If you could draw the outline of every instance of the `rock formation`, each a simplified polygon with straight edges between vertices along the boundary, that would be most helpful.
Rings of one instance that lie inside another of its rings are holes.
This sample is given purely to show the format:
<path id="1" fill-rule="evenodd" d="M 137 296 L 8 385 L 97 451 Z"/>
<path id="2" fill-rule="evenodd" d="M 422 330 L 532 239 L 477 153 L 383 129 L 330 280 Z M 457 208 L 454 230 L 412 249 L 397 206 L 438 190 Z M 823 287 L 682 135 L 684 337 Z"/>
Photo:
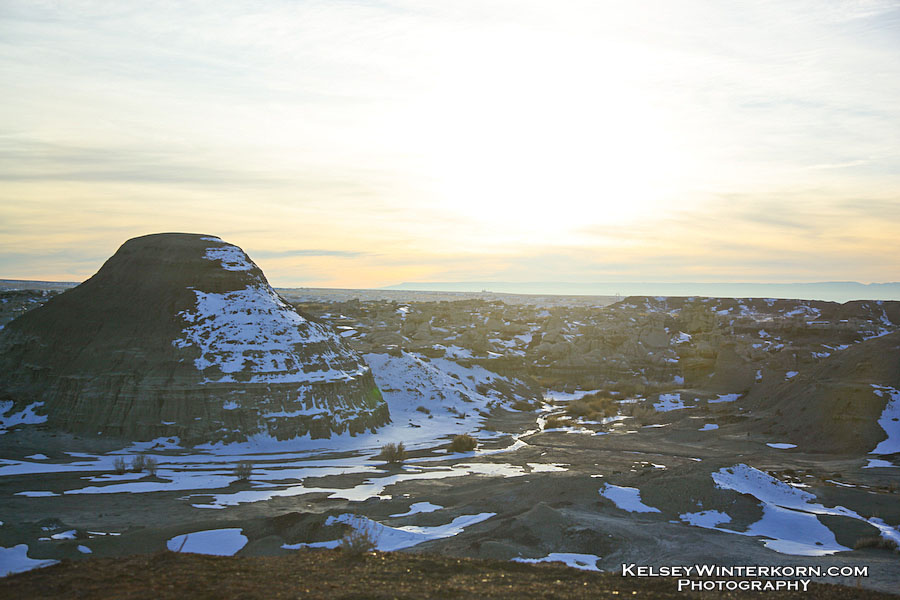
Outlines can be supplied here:
<path id="1" fill-rule="evenodd" d="M 365 362 L 328 327 L 299 314 L 271 288 L 261 270 L 237 247 L 212 236 L 173 233 L 144 236 L 127 241 L 92 278 L 14 320 L 0 334 L 0 399 L 18 411 L 30 406 L 47 417 L 47 427 L 81 434 L 140 440 L 174 436 L 188 444 L 242 441 L 256 437 L 293 438 L 308 433 L 317 438 L 346 432 L 357 433 L 389 422 L 388 409 Z"/>

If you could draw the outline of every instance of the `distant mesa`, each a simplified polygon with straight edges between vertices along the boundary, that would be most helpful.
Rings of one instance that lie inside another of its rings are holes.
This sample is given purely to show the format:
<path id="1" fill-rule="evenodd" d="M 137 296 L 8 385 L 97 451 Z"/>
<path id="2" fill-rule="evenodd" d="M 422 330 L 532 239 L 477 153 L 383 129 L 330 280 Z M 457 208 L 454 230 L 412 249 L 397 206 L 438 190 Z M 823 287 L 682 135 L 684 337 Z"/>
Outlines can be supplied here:
<path id="1" fill-rule="evenodd" d="M 126 241 L 94 276 L 8 324 L 0 333 L 0 401 L 33 421 L 45 418 L 48 427 L 78 434 L 140 440 L 175 436 L 188 445 L 267 438 L 285 440 L 308 434 L 315 438 L 366 431 L 389 422 L 388 409 L 365 361 L 328 327 L 301 315 L 271 288 L 262 272 L 240 248 L 211 235 L 167 233 L 143 236 Z"/>

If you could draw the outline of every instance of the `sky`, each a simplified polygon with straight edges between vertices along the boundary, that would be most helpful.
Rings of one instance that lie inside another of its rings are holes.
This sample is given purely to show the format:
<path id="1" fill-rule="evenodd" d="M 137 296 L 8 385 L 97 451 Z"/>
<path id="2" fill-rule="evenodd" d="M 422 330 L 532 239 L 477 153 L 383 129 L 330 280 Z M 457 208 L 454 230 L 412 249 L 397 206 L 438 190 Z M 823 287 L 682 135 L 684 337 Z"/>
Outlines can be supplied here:
<path id="1" fill-rule="evenodd" d="M 178 231 L 214 234 L 242 247 L 278 286 L 373 288 L 411 281 L 683 281 L 728 282 L 898 281 L 900 263 L 900 1 L 674 0 L 636 2 L 496 0 L 109 2 L 3 0 L 0 14 L 0 278 L 79 281 L 91 276 L 125 239 L 154 232 Z"/>

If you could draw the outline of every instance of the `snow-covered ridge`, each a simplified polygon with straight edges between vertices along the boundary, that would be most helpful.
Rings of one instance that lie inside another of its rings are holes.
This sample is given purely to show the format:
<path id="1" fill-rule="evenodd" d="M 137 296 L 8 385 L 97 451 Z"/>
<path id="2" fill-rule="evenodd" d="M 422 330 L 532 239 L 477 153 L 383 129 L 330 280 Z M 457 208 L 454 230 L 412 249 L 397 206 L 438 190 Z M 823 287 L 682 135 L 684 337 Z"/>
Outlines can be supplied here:
<path id="1" fill-rule="evenodd" d="M 195 290 L 196 307 L 178 314 L 187 323 L 182 336 L 171 342 L 178 348 L 197 347 L 201 354 L 193 362 L 199 371 L 216 368 L 222 375 L 217 377 L 214 370 L 209 373 L 205 382 L 235 382 L 235 374 L 244 374 L 239 379 L 254 383 L 303 383 L 350 380 L 366 373 L 369 368 L 350 353 L 340 351 L 340 337 L 320 324 L 305 319 L 286 303 L 266 284 L 248 285 L 245 289 L 223 293 L 214 293 Z M 307 344 L 326 344 L 325 349 L 311 357 L 306 356 L 302 348 Z"/>
<path id="2" fill-rule="evenodd" d="M 203 257 L 208 260 L 216 260 L 220 262 L 223 269 L 230 271 L 248 271 L 254 268 L 254 265 L 243 251 L 236 246 L 228 244 L 224 244 L 220 246 L 209 247 Z M 205 240 L 214 241 L 222 241 L 209 238 L 204 238 Z"/>
<path id="3" fill-rule="evenodd" d="M 469 433 L 480 429 L 485 416 L 493 407 L 515 399 L 532 400 L 518 394 L 513 398 L 498 391 L 492 387 L 493 382 L 514 383 L 508 379 L 477 365 L 465 366 L 448 359 L 430 359 L 411 353 L 404 352 L 399 356 L 376 353 L 364 354 L 364 359 L 371 368 L 376 382 L 390 408 L 393 423 L 406 427 L 403 441 L 409 445 L 412 440 L 434 439 L 453 434 Z"/>

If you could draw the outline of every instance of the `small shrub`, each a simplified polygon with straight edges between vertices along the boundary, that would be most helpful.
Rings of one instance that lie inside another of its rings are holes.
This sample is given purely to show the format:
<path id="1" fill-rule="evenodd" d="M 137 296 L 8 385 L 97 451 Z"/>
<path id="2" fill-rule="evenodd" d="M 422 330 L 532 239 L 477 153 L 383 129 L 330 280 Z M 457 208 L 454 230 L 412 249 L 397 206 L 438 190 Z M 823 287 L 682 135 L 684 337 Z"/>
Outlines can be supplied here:
<path id="1" fill-rule="evenodd" d="M 146 457 L 143 455 L 137 455 L 132 457 L 131 466 L 132 471 L 136 473 L 140 473 L 144 470 L 146 463 Z"/>
<path id="2" fill-rule="evenodd" d="M 631 412 L 631 415 L 638 424 L 643 425 L 650 424 L 654 419 L 656 415 L 656 410 L 651 407 L 642 405 L 634 405 Z"/>
<path id="3" fill-rule="evenodd" d="M 144 467 L 150 475 L 155 476 L 158 468 L 158 464 L 157 460 L 153 457 L 147 457 L 144 462 Z"/>
<path id="4" fill-rule="evenodd" d="M 388 443 L 381 447 L 381 451 L 377 458 L 391 464 L 401 464 L 407 457 L 407 453 L 402 442 L 398 443 Z"/>
<path id="5" fill-rule="evenodd" d="M 854 549 L 872 548 L 889 550 L 894 552 L 898 552 L 898 543 L 892 539 L 882 537 L 877 535 L 859 538 L 854 545 Z"/>
<path id="6" fill-rule="evenodd" d="M 470 435 L 466 434 L 456 435 L 452 440 L 449 447 L 450 451 L 455 452 L 464 452 L 474 450 L 478 444 L 477 439 Z"/>
<path id="7" fill-rule="evenodd" d="M 566 426 L 567 419 L 560 415 L 551 415 L 545 419 L 544 429 L 554 429 Z"/>
<path id="8" fill-rule="evenodd" d="M 238 481 L 248 481 L 252 475 L 253 465 L 248 461 L 240 461 L 236 466 L 234 471 L 234 475 Z"/>
<path id="9" fill-rule="evenodd" d="M 569 403 L 566 408 L 566 413 L 573 418 L 581 417 L 592 420 L 615 416 L 618 411 L 618 406 L 616 402 L 610 398 L 600 396 L 597 394 L 590 394 Z"/>
<path id="10" fill-rule="evenodd" d="M 374 528 L 374 524 L 361 517 L 353 517 L 349 524 L 351 528 L 341 539 L 338 547 L 351 558 L 359 558 L 368 553 L 373 551 L 377 546 L 377 537 Z"/>
<path id="11" fill-rule="evenodd" d="M 113 463 L 113 468 L 117 474 L 124 474 L 127 470 L 127 463 L 125 458 L 121 456 L 116 457 Z"/>
<path id="12" fill-rule="evenodd" d="M 416 408 L 416 411 L 421 412 L 427 415 L 431 415 L 431 411 L 426 407 L 421 405 Z"/>

